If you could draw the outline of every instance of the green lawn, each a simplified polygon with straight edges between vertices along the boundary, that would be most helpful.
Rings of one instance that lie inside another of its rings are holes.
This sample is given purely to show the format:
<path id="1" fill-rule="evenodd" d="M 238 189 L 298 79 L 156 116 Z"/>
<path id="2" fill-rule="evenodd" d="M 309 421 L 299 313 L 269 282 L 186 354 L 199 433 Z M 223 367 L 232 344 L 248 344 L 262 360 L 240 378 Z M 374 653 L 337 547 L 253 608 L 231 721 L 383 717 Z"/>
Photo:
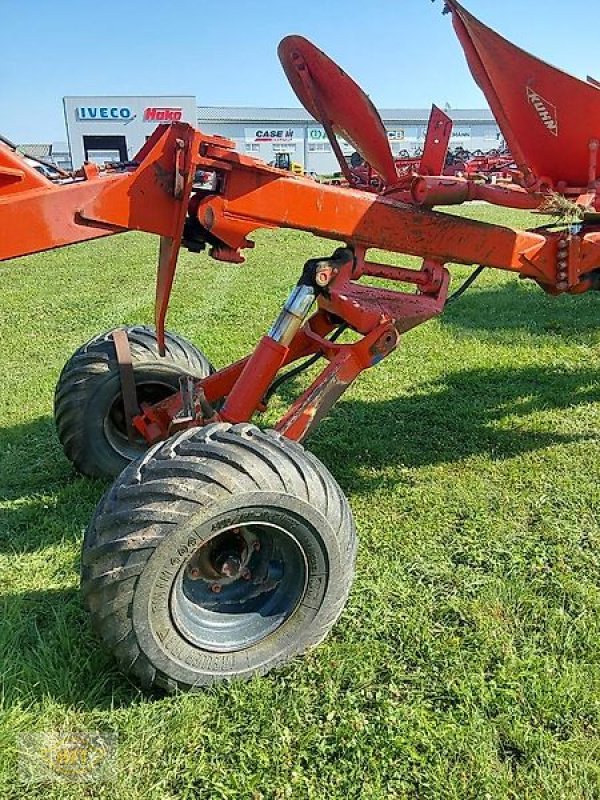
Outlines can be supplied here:
<path id="1" fill-rule="evenodd" d="M 353 507 L 361 544 L 354 587 L 344 615 L 324 645 L 275 674 L 248 683 L 219 687 L 194 696 L 147 697 L 119 674 L 93 637 L 78 598 L 79 549 L 83 531 L 106 485 L 76 476 L 62 453 L 52 426 L 52 396 L 60 369 L 75 348 L 93 334 L 121 323 L 152 322 L 156 242 L 152 237 L 131 234 L 0 265 L 0 375 L 0 797 L 59 797 L 247 799 L 504 798 L 600 798 L 600 416 L 598 296 L 552 298 L 507 274 L 489 272 L 443 316 L 406 335 L 397 353 L 359 379 L 308 443 L 339 480 Z M 270 324 L 306 258 L 331 253 L 332 244 L 290 232 L 261 233 L 245 267 L 229 265 L 186 253 L 181 257 L 168 326 L 202 345 L 217 366 L 243 355 Z M 27 787 L 19 784 L 19 733 L 109 729 L 119 734 L 114 782 L 85 788 L 74 784 Z M 468 214 L 517 226 L 535 223 L 535 218 L 476 206 Z M 284 407 L 280 398 L 268 419 Z"/>

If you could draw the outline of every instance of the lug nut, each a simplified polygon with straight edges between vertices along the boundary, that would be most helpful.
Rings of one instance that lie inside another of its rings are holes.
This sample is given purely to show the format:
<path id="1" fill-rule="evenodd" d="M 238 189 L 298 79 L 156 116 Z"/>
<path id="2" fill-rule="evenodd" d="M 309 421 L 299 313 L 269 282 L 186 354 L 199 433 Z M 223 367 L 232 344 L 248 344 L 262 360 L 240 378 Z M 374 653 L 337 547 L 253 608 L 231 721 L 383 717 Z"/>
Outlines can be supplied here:
<path id="1" fill-rule="evenodd" d="M 260 551 L 261 547 L 260 541 L 256 540 L 253 544 L 253 548 L 255 552 L 256 552 Z"/>
<path id="2" fill-rule="evenodd" d="M 245 580 L 250 580 L 252 576 L 250 571 L 247 567 L 241 571 L 241 577 Z"/>
<path id="3" fill-rule="evenodd" d="M 196 579 L 199 577 L 200 573 L 199 569 L 195 567 L 194 567 L 189 570 L 189 574 L 192 579 Z"/>
<path id="4" fill-rule="evenodd" d="M 211 591 L 214 593 L 220 593 L 222 588 L 220 584 L 219 584 L 216 583 L 211 585 Z"/>

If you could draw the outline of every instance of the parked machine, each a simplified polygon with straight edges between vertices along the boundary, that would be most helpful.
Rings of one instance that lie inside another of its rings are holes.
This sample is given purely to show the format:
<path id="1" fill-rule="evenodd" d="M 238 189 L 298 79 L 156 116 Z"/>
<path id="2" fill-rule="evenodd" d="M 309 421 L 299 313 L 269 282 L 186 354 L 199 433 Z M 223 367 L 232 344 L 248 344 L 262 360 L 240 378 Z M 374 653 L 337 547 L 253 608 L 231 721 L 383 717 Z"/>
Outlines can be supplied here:
<path id="1" fill-rule="evenodd" d="M 293 161 L 289 152 L 281 152 L 275 154 L 275 159 L 272 165 L 281 170 L 291 172 L 296 175 L 304 175 L 304 167 L 299 163 Z"/>
<path id="2" fill-rule="evenodd" d="M 357 544 L 351 511 L 342 491 L 325 466 L 300 444 L 360 373 L 387 358 L 407 331 L 441 313 L 448 297 L 449 262 L 507 270 L 532 281 L 551 294 L 579 294 L 600 287 L 600 203 L 597 154 L 600 131 L 600 90 L 528 55 L 479 22 L 455 0 L 445 2 L 474 78 L 486 95 L 518 168 L 519 182 L 506 188 L 443 174 L 452 123 L 434 107 L 418 174 L 398 174 L 381 118 L 363 91 L 327 56 L 301 36 L 286 37 L 278 47 L 282 65 L 300 101 L 325 130 L 350 188 L 316 183 L 236 152 L 232 142 L 179 123 L 159 126 L 132 162 L 107 171 L 89 163 L 71 180 L 49 181 L 8 146 L 0 144 L 0 260 L 133 230 L 160 236 L 155 327 L 120 328 L 96 336 L 73 355 L 60 375 L 55 402 L 57 431 L 67 456 L 84 475 L 117 477 L 98 505 L 84 539 L 81 572 L 83 599 L 100 638 L 125 671 L 147 687 L 189 690 L 216 681 L 264 673 L 319 642 L 339 617 L 350 590 Z M 164 329 L 179 249 L 183 246 L 226 262 L 242 263 L 253 230 L 279 227 L 305 231 L 334 241 L 334 250 L 299 265 L 299 278 L 269 330 L 244 359 L 216 370 L 192 343 Z M 434 206 L 463 203 L 472 198 L 522 210 L 544 207 L 559 214 L 555 224 L 519 231 L 431 210 Z M 325 367 L 269 431 L 252 424 L 284 381 L 319 358 Z M 390 266 L 368 258 L 371 247 L 423 258 L 420 269 Z M 352 143 L 377 181 L 363 181 L 341 154 L 337 135 Z M 398 291 L 368 284 L 373 277 L 404 284 Z M 347 328 L 355 333 L 350 342 L 340 336 Z"/>

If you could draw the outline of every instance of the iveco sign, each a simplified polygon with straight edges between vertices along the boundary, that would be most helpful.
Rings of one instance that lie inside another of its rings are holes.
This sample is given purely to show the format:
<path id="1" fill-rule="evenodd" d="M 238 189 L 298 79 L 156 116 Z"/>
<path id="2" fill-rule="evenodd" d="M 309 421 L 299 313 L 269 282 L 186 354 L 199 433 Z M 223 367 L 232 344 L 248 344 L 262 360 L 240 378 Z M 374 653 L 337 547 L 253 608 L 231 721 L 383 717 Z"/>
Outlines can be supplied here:
<path id="1" fill-rule="evenodd" d="M 80 121 L 109 121 L 128 122 L 134 119 L 135 116 L 130 108 L 126 106 L 77 106 L 75 110 L 76 119 Z"/>

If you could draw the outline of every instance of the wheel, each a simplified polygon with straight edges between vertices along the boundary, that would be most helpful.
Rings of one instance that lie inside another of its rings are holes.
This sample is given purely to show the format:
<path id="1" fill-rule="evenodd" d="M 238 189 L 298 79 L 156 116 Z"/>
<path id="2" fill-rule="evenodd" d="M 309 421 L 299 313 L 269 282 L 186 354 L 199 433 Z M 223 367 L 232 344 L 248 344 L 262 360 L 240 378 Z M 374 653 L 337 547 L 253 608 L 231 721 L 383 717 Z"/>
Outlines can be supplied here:
<path id="1" fill-rule="evenodd" d="M 133 442 L 128 440 L 121 388 L 121 383 L 112 330 L 95 337 L 78 349 L 63 368 L 55 392 L 54 413 L 58 436 L 67 457 L 80 472 L 91 477 L 115 477 L 133 460 L 139 457 L 149 446 L 141 436 Z M 167 332 L 165 337 L 166 351 L 164 358 L 159 355 L 156 333 L 152 327 L 134 326 L 126 329 L 130 345 L 138 402 L 156 403 L 179 389 L 179 376 L 187 374 L 200 378 L 208 376 L 214 369 L 201 351 L 183 337 Z"/>
<path id="2" fill-rule="evenodd" d="M 122 670 L 147 688 L 191 690 L 214 682 L 263 674 L 321 641 L 341 613 L 351 586 L 356 550 L 356 536 L 350 508 L 338 484 L 324 466 L 300 445 L 272 431 L 262 431 L 248 423 L 233 426 L 218 422 L 204 428 L 186 430 L 153 448 L 121 474 L 100 503 L 86 535 L 82 557 L 82 594 L 94 628 L 107 649 L 114 654 Z"/>

